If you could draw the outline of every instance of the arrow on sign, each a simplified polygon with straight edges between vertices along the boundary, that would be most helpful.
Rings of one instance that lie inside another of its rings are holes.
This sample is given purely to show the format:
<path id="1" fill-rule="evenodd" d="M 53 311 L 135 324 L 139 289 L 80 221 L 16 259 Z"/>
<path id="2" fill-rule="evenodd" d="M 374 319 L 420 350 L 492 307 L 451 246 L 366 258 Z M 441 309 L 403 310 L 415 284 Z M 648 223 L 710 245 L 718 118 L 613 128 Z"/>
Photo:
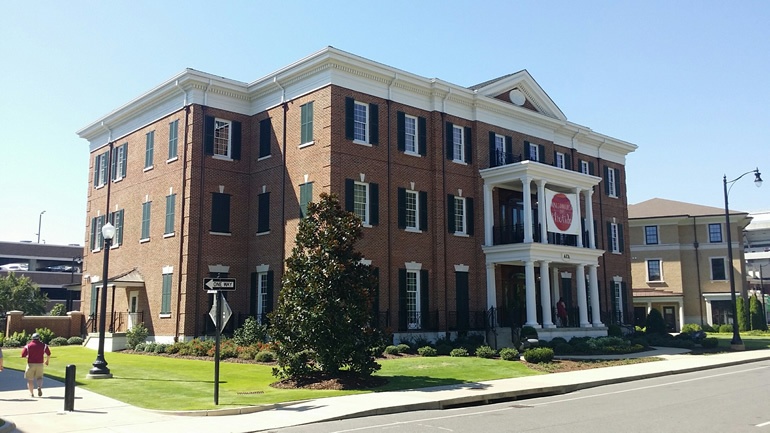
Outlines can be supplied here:
<path id="1" fill-rule="evenodd" d="M 231 291 L 236 289 L 236 280 L 233 278 L 205 278 L 204 281 L 204 285 L 207 290 L 226 290 Z"/>

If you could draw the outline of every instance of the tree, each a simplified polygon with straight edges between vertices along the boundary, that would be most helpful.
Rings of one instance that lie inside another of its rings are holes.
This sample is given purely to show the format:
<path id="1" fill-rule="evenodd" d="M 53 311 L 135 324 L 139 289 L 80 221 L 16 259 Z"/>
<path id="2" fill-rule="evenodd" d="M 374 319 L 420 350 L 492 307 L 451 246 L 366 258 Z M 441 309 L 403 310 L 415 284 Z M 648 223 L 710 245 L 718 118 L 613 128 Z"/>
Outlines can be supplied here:
<path id="1" fill-rule="evenodd" d="M 41 315 L 45 314 L 46 304 L 48 300 L 46 295 L 41 292 L 38 286 L 33 283 L 29 278 L 25 276 L 17 277 L 14 272 L 9 272 L 7 276 L 0 277 L 0 312 L 4 313 L 13 310 L 23 311 L 27 315 Z"/>
<path id="2" fill-rule="evenodd" d="M 746 306 L 745 299 L 740 295 L 736 297 L 736 307 L 738 318 L 739 331 L 742 332 L 748 331 L 750 329 L 749 316 L 749 312 Z"/>
<path id="3" fill-rule="evenodd" d="M 762 305 L 760 301 L 755 294 L 749 298 L 750 321 L 752 330 L 767 330 L 767 323 L 766 325 L 762 309 Z"/>
<path id="4" fill-rule="evenodd" d="M 381 347 L 383 340 L 382 334 L 371 326 L 374 288 L 378 282 L 370 266 L 361 263 L 362 255 L 353 248 L 362 235 L 361 220 L 352 213 L 343 210 L 334 194 L 321 193 L 319 203 L 309 203 L 306 216 L 301 220 L 291 256 L 286 260 L 287 269 L 283 279 L 276 309 L 270 316 L 270 334 L 277 344 L 277 358 L 278 368 L 274 369 L 274 375 L 285 378 L 303 378 L 318 372 L 338 376 L 344 367 L 361 376 L 368 376 L 380 368 L 373 355 L 375 347 Z"/>
<path id="5" fill-rule="evenodd" d="M 53 307 L 49 313 L 50 316 L 66 316 L 67 314 L 66 307 L 64 304 L 58 303 L 53 306 Z"/>
<path id="6" fill-rule="evenodd" d="M 646 319 L 646 323 L 645 332 L 648 334 L 663 334 L 667 333 L 667 325 L 660 312 L 656 309 L 652 308 L 648 314 Z"/>

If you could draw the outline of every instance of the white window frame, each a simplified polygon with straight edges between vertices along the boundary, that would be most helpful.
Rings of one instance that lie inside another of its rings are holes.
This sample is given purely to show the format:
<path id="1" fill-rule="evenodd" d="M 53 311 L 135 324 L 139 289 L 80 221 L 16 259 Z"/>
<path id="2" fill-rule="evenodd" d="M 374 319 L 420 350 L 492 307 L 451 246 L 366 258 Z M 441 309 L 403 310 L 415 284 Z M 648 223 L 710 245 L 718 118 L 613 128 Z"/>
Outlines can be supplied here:
<path id="1" fill-rule="evenodd" d="M 622 324 L 625 311 L 624 312 L 624 307 L 622 285 L 622 279 L 618 277 L 613 277 L 613 288 L 615 296 L 615 309 L 618 314 L 619 312 L 619 318 Z"/>
<path id="2" fill-rule="evenodd" d="M 646 282 L 651 283 L 660 283 L 664 282 L 663 274 L 662 259 L 658 258 L 645 259 L 646 269 Z M 652 279 L 650 275 L 650 264 L 653 262 L 657 262 L 658 266 L 659 279 Z"/>
<path id="3" fill-rule="evenodd" d="M 456 196 L 454 197 L 455 221 L 455 235 L 467 235 L 467 202 L 465 197 Z"/>
<path id="4" fill-rule="evenodd" d="M 709 241 L 709 243 L 722 243 L 724 240 L 724 235 L 722 225 L 722 223 L 709 223 L 707 226 L 707 234 Z M 719 227 L 719 240 L 712 240 L 712 236 L 711 227 L 713 227 L 714 226 Z"/>
<path id="5" fill-rule="evenodd" d="M 534 143 L 530 143 L 529 146 L 529 160 L 536 161 L 540 161 L 539 149 L 538 145 Z"/>
<path id="6" fill-rule="evenodd" d="M 498 166 L 506 165 L 505 140 L 505 136 L 497 134 L 495 134 L 494 139 L 494 146 L 496 153 L 496 161 Z"/>
<path id="7" fill-rule="evenodd" d="M 616 169 L 612 168 L 607 169 L 608 179 L 607 178 L 608 185 L 608 195 L 611 197 L 618 198 L 617 192 Z"/>
<path id="8" fill-rule="evenodd" d="M 711 281 L 728 281 L 728 261 L 726 257 L 720 257 L 710 257 L 709 260 L 710 277 Z M 713 261 L 721 259 L 723 263 L 723 267 L 724 277 L 723 279 L 715 279 L 714 274 Z"/>
<path id="9" fill-rule="evenodd" d="M 264 324 L 265 322 L 263 317 L 265 313 L 267 300 L 267 295 L 268 273 L 267 271 L 257 272 L 257 315 L 259 323 Z"/>
<path id="10" fill-rule="evenodd" d="M 300 146 L 303 147 L 311 145 L 314 143 L 314 101 L 310 101 L 300 106 Z M 303 140 L 302 136 L 305 130 L 305 125 L 309 125 L 309 140 Z M 303 113 L 307 111 L 307 110 L 311 110 L 310 116 L 310 120 L 303 123 Z"/>
<path id="11" fill-rule="evenodd" d="M 420 214 L 419 192 L 414 190 L 406 190 L 405 199 L 404 205 L 406 210 L 406 230 L 409 231 L 419 232 Z M 414 207 L 413 211 L 414 219 L 414 224 L 410 226 L 410 210 L 409 206 L 410 202 L 410 197 L 413 197 Z"/>
<path id="12" fill-rule="evenodd" d="M 465 146 L 466 146 L 463 126 L 453 125 L 453 162 L 462 163 L 466 163 L 465 158 Z"/>
<path id="13" fill-rule="evenodd" d="M 366 227 L 371 227 L 370 222 L 370 192 L 369 183 L 354 181 L 354 213 L 362 219 L 362 224 Z M 364 191 L 363 199 L 364 197 L 363 206 L 363 215 L 360 214 L 357 208 L 359 207 L 361 203 L 358 199 L 360 196 L 356 194 L 360 187 L 364 188 L 363 193 Z"/>
<path id="14" fill-rule="evenodd" d="M 581 160 L 580 163 L 580 169 L 581 173 L 585 174 L 590 175 L 590 165 L 588 161 L 585 161 Z"/>
<path id="15" fill-rule="evenodd" d="M 404 132 L 405 136 L 404 139 L 405 153 L 410 155 L 419 156 L 419 151 L 421 143 L 419 143 L 419 138 L 418 127 L 419 123 L 417 117 L 406 114 L 404 116 Z M 410 149 L 410 136 L 412 139 L 412 143 L 413 147 L 414 148 Z M 410 123 L 412 123 L 413 129 L 410 135 Z"/>
<path id="16" fill-rule="evenodd" d="M 162 269 L 162 276 L 161 299 L 161 310 L 159 314 L 159 318 L 167 318 L 171 317 L 171 311 L 173 307 L 173 266 L 167 266 Z M 164 292 L 167 287 L 167 282 L 168 280 L 169 299 L 168 312 L 163 312 L 163 300 Z"/>
<path id="17" fill-rule="evenodd" d="M 232 130 L 233 126 L 232 121 L 224 119 L 215 118 L 214 123 L 214 136 L 213 151 L 214 157 L 229 159 L 231 159 L 232 149 Z M 226 140 L 226 152 L 222 153 L 220 149 L 223 143 L 218 143 L 222 140 Z M 221 130 L 226 128 L 227 132 L 227 137 L 223 137 L 219 136 Z"/>
<path id="18" fill-rule="evenodd" d="M 125 177 L 126 173 L 123 172 L 123 161 L 125 160 L 126 156 L 125 152 L 126 148 L 125 144 L 115 147 L 116 154 L 115 158 L 116 158 L 115 168 L 116 172 L 115 174 L 114 181 L 117 182 L 121 180 Z"/>
<path id="19" fill-rule="evenodd" d="M 645 245 L 659 245 L 660 243 L 660 238 L 659 227 L 656 225 L 647 225 L 645 226 L 644 227 L 644 239 Z M 655 230 L 655 238 L 656 242 L 652 243 L 648 242 L 648 236 L 647 229 L 650 228 L 654 228 Z"/>
<path id="20" fill-rule="evenodd" d="M 562 152 L 556 152 L 556 157 L 554 162 L 556 167 L 559 168 L 565 169 L 566 167 L 566 155 Z"/>
<path id="21" fill-rule="evenodd" d="M 154 166 L 154 155 L 155 151 L 154 134 L 154 130 L 146 133 L 145 138 L 145 158 L 144 171 L 151 170 Z"/>
<path id="22" fill-rule="evenodd" d="M 370 121 L 369 104 L 358 101 L 354 101 L 353 118 L 353 132 L 354 142 L 362 144 L 370 144 L 370 132 L 369 134 Z M 359 110 L 363 108 L 364 118 L 363 122 L 358 118 Z M 364 135 L 363 140 L 360 136 L 360 125 L 363 125 L 363 133 Z"/>
<path id="23" fill-rule="evenodd" d="M 413 270 L 407 269 L 406 274 L 406 282 L 407 328 L 410 329 L 422 329 L 420 315 L 421 309 L 420 274 L 420 270 Z"/>
<path id="24" fill-rule="evenodd" d="M 619 236 L 619 227 L 617 223 L 611 223 L 611 253 L 620 253 Z"/>
<path id="25" fill-rule="evenodd" d="M 140 243 L 149 241 L 151 234 L 151 218 L 152 212 L 151 201 L 147 201 L 142 203 L 142 216 L 140 230 Z M 141 236 L 145 234 L 145 222 L 147 228 L 146 233 L 147 237 Z M 145 213 L 147 214 L 145 220 Z"/>

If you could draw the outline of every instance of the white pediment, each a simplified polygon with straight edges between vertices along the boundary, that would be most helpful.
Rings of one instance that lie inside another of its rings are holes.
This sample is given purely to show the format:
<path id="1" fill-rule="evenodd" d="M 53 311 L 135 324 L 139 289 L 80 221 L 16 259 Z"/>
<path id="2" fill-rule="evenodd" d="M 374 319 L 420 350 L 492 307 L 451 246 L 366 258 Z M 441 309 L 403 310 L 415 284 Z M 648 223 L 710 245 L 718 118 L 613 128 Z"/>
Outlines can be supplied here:
<path id="1" fill-rule="evenodd" d="M 480 95 L 501 100 L 523 108 L 532 110 L 549 117 L 563 121 L 567 120 L 565 115 L 534 79 L 526 69 L 518 72 L 494 79 L 470 88 L 475 91 Z"/>

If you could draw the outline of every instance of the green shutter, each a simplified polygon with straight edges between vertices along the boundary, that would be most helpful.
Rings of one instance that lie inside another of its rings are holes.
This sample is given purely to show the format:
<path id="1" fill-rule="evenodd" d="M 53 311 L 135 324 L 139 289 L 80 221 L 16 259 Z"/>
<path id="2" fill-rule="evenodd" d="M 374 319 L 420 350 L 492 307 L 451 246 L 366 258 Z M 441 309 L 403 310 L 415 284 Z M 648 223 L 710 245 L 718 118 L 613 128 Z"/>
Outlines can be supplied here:
<path id="1" fill-rule="evenodd" d="M 456 232 L 455 215 L 455 197 L 451 194 L 447 194 L 447 219 L 448 231 L 450 234 Z"/>

